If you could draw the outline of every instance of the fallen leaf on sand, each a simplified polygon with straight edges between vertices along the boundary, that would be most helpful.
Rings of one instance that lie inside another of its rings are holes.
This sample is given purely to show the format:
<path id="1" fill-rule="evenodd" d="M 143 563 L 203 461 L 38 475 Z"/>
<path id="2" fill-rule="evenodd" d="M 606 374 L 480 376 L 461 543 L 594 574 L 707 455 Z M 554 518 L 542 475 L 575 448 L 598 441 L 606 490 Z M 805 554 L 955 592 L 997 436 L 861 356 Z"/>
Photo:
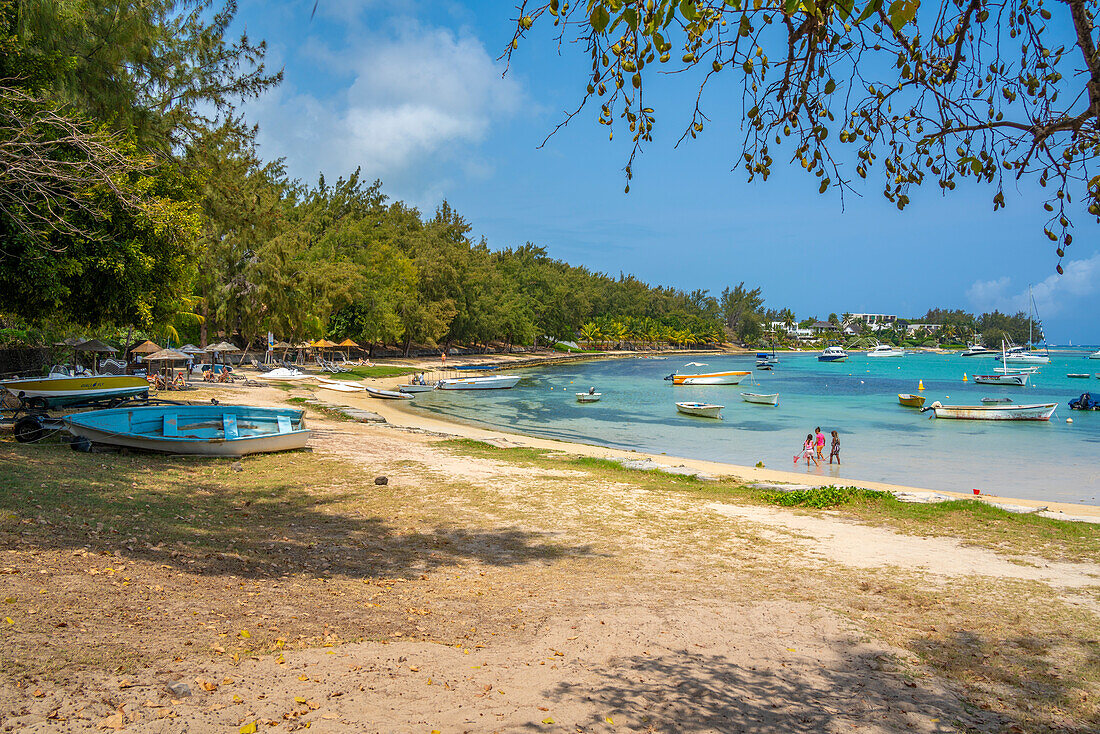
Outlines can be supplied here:
<path id="1" fill-rule="evenodd" d="M 538 710 L 543 711 L 545 712 L 549 710 L 547 707 L 540 706 L 539 705 Z"/>
<path id="2" fill-rule="evenodd" d="M 309 677 L 308 676 L 303 674 L 298 676 L 298 680 L 303 681 L 308 681 Z"/>
<path id="3" fill-rule="evenodd" d="M 194 680 L 198 686 L 204 690 L 211 692 L 218 690 L 218 684 L 214 682 L 201 677 L 199 677 Z"/>
<path id="4" fill-rule="evenodd" d="M 247 639 L 251 637 L 251 634 L 246 630 L 241 630 L 237 635 L 241 638 Z"/>
<path id="5" fill-rule="evenodd" d="M 125 725 L 125 720 L 124 713 L 120 710 L 114 714 L 100 721 L 97 728 L 102 729 L 106 729 L 121 730 Z"/>
<path id="6" fill-rule="evenodd" d="M 547 724 L 551 724 L 555 723 L 553 718 L 551 717 L 547 717 L 543 719 L 541 723 Z"/>
<path id="7" fill-rule="evenodd" d="M 257 730 L 257 722 L 253 721 L 242 726 L 239 730 L 240 734 L 255 734 Z"/>
<path id="8" fill-rule="evenodd" d="M 613 725 L 614 723 L 611 717 L 605 717 L 606 724 L 607 723 Z"/>
<path id="9" fill-rule="evenodd" d="M 294 700 L 297 703 L 302 704 L 306 703 L 306 699 L 303 697 L 295 697 Z"/>

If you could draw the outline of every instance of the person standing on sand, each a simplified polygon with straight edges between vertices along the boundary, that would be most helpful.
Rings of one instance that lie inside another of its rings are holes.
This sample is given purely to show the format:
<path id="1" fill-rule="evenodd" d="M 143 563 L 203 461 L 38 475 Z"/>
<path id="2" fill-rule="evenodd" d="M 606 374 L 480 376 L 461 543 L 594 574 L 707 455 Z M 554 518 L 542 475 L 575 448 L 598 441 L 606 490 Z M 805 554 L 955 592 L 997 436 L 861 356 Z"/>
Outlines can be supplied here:
<path id="1" fill-rule="evenodd" d="M 837 430 L 833 430 L 831 433 L 832 440 L 831 447 L 831 451 L 829 459 L 829 463 L 832 464 L 835 456 L 838 465 L 841 463 L 840 458 L 840 441 Z"/>
<path id="2" fill-rule="evenodd" d="M 823 451 L 825 444 L 825 436 L 820 427 L 815 427 L 815 434 L 816 458 L 819 460 L 824 460 Z"/>
<path id="3" fill-rule="evenodd" d="M 441 353 L 441 362 L 444 367 L 446 364 L 446 350 L 444 349 Z"/>

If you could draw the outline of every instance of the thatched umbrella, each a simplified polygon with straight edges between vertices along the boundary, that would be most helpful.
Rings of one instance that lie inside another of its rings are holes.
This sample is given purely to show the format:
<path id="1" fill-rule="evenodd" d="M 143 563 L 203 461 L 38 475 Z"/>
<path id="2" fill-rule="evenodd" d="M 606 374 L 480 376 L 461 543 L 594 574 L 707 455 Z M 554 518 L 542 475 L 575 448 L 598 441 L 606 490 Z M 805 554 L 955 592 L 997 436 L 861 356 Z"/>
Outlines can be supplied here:
<path id="1" fill-rule="evenodd" d="M 341 342 L 336 346 L 348 348 L 358 348 L 361 346 L 359 344 L 347 337 L 345 340 Z M 349 352 L 345 352 L 345 360 L 348 359 Z"/>
<path id="2" fill-rule="evenodd" d="M 207 352 L 217 355 L 229 352 L 238 352 L 241 350 L 231 343 L 225 341 L 219 343 L 206 348 Z M 226 364 L 224 355 L 221 360 L 223 364 Z"/>
<path id="3" fill-rule="evenodd" d="M 142 355 L 151 354 L 163 350 L 160 346 L 151 341 L 147 340 L 127 350 L 131 354 L 137 354 Z"/>
<path id="4" fill-rule="evenodd" d="M 188 355 L 205 354 L 206 350 L 196 346 L 189 343 L 179 348 L 178 352 L 179 351 Z"/>
<path id="5" fill-rule="evenodd" d="M 146 361 L 152 363 L 163 362 L 162 370 L 164 377 L 166 386 L 171 386 L 168 377 L 168 370 L 169 364 L 179 362 L 186 362 L 191 356 L 175 349 L 163 349 L 145 357 Z"/>
<path id="6" fill-rule="evenodd" d="M 82 342 L 75 345 L 76 351 L 96 353 L 117 353 L 117 349 L 97 339 Z"/>

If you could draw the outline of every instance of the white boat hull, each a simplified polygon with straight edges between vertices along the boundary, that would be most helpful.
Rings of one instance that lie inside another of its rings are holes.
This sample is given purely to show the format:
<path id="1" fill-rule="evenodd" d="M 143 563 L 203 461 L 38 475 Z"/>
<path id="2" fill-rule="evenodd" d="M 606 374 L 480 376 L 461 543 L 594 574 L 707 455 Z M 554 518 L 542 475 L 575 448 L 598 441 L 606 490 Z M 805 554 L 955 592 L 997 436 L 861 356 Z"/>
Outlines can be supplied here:
<path id="1" fill-rule="evenodd" d="M 713 404 L 691 403 L 682 402 L 684 403 L 676 403 L 677 410 L 682 413 L 699 417 L 714 418 L 720 418 L 720 412 L 724 406 Z"/>
<path id="2" fill-rule="evenodd" d="M 600 393 L 575 393 L 577 402 L 584 403 L 599 402 L 603 394 Z"/>
<path id="3" fill-rule="evenodd" d="M 1012 404 L 990 404 L 978 406 L 945 406 L 935 403 L 931 407 L 937 419 L 988 420 L 1017 420 L 1048 421 L 1057 407 L 1057 403 L 1051 404 L 1018 405 Z"/>
<path id="4" fill-rule="evenodd" d="M 435 385 L 406 384 L 398 386 L 398 391 L 412 394 L 416 393 L 429 392 L 436 389 Z"/>
<path id="5" fill-rule="evenodd" d="M 1038 365 L 1050 363 L 1050 358 L 1046 356 L 1029 354 L 1027 355 L 1009 355 L 1006 357 L 997 356 L 997 360 L 1002 362 L 1006 365 Z"/>
<path id="6" fill-rule="evenodd" d="M 521 380 L 520 376 L 490 376 L 486 377 L 457 378 L 440 380 L 437 387 L 442 390 L 475 390 L 498 389 L 511 389 Z"/>
<path id="7" fill-rule="evenodd" d="M 371 397 L 379 399 L 402 400 L 409 400 L 413 399 L 413 395 L 397 391 L 393 391 L 367 387 L 364 389 Z"/>
<path id="8" fill-rule="evenodd" d="M 1011 386 L 1026 386 L 1031 373 L 1025 372 L 1023 373 L 1012 373 L 989 375 L 976 375 L 973 381 L 977 384 L 1006 385 Z"/>
<path id="9" fill-rule="evenodd" d="M 752 373 L 748 371 L 732 371 L 728 372 L 691 375 L 673 375 L 673 385 L 737 385 L 747 376 Z"/>
<path id="10" fill-rule="evenodd" d="M 746 402 L 758 404 L 778 406 L 779 394 L 764 394 L 742 393 L 742 399 Z"/>

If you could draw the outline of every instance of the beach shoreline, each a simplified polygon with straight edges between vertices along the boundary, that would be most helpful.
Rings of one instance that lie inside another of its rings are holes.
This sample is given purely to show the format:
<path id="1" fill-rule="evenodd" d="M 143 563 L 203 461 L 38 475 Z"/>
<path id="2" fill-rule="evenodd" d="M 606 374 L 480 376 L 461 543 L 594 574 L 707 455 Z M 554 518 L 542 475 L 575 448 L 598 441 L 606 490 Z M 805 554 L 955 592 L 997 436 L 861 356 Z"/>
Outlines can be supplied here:
<path id="1" fill-rule="evenodd" d="M 747 484 L 789 484 L 809 486 L 852 486 L 885 492 L 920 495 L 930 499 L 934 494 L 955 499 L 976 500 L 1018 508 L 1046 508 L 1045 516 L 1064 515 L 1063 519 L 1100 523 L 1100 506 L 1027 499 L 987 493 L 976 495 L 928 487 L 922 487 L 836 476 L 824 476 L 786 470 L 763 468 L 599 445 L 582 442 L 543 438 L 515 431 L 473 425 L 444 416 L 426 415 L 400 401 L 381 400 L 355 394 L 320 391 L 324 401 L 373 412 L 384 418 L 389 425 L 403 429 L 430 432 L 491 443 L 500 447 L 529 448 L 557 451 L 569 454 L 615 461 L 652 461 L 661 469 L 687 470 L 706 476 L 735 479 Z M 394 390 L 405 379 L 389 377 L 363 380 L 374 387 Z"/>

